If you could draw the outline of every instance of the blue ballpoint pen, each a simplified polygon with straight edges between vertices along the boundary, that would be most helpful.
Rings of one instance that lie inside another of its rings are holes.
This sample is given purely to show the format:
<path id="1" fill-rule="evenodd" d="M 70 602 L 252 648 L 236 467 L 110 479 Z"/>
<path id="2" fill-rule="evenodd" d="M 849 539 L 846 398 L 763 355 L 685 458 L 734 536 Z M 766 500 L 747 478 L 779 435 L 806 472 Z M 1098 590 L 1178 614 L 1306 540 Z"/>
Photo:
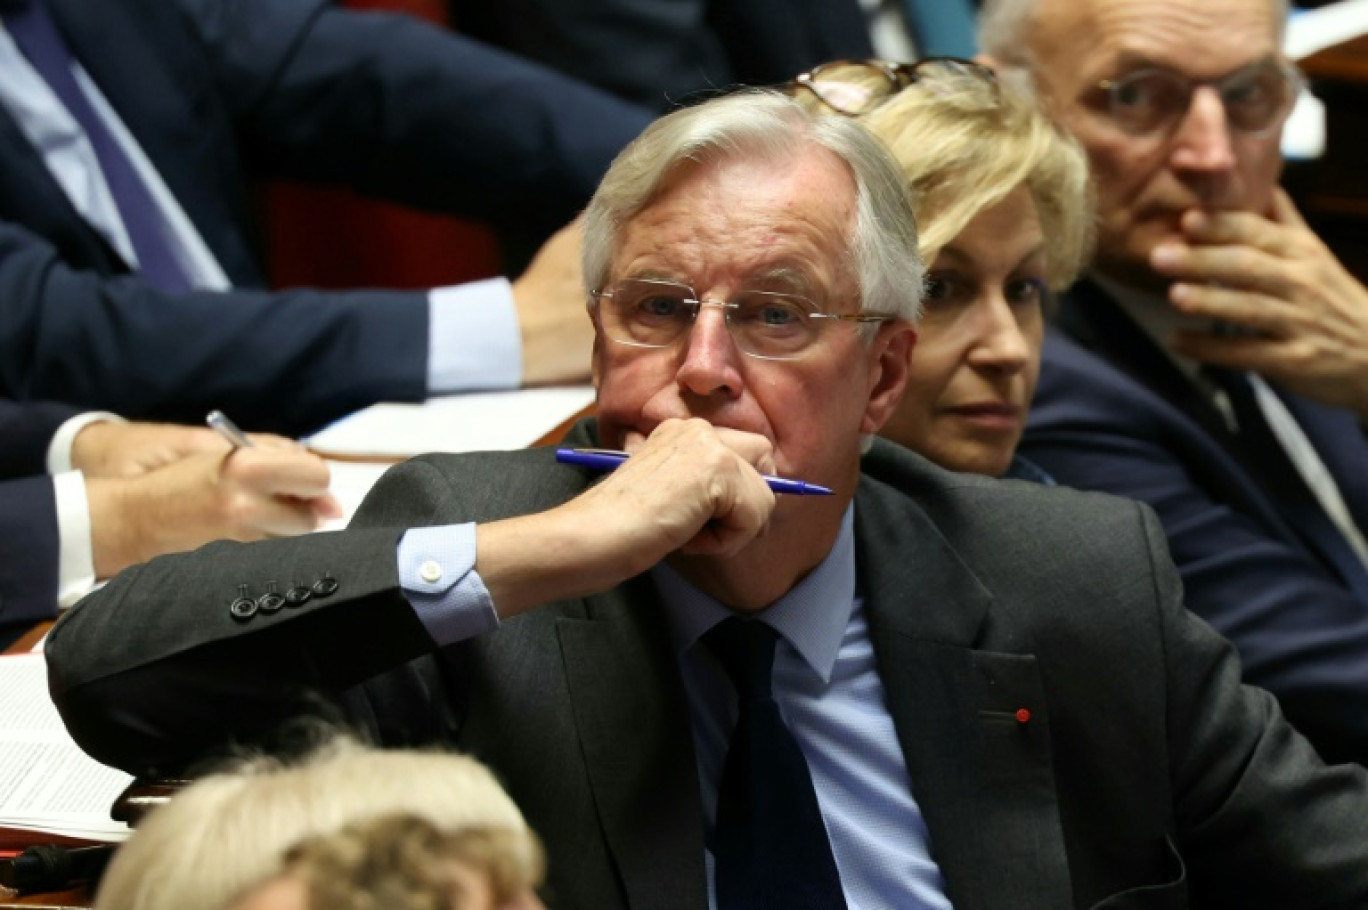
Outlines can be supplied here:
<path id="1" fill-rule="evenodd" d="M 612 471 L 630 457 L 629 453 L 617 450 L 594 448 L 557 448 L 556 453 L 556 461 L 603 471 Z M 832 490 L 826 487 L 803 481 L 768 475 L 764 475 L 764 479 L 771 490 L 777 493 L 796 495 L 832 495 Z"/>

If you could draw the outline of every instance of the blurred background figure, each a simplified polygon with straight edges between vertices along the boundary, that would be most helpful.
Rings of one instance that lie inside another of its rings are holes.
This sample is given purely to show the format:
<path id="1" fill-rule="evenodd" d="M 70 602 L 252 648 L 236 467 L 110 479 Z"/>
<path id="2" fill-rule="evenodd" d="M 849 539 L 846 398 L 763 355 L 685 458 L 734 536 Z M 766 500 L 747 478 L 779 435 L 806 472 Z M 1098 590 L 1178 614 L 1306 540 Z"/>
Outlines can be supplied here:
<path id="1" fill-rule="evenodd" d="M 247 425 L 295 435 L 376 400 L 414 400 L 436 392 L 587 379 L 589 343 L 578 265 L 578 228 L 568 227 L 615 153 L 650 120 L 648 112 L 504 52 L 404 16 L 341 10 L 325 0 L 109 0 L 3 0 L 0 4 L 0 393 L 19 400 L 47 398 L 134 417 L 194 421 L 217 406 Z M 405 204 L 476 218 L 546 243 L 517 280 L 491 279 L 428 291 L 265 291 L 253 191 L 263 178 L 283 178 L 349 188 Z"/>
<path id="2" fill-rule="evenodd" d="M 323 460 L 281 437 L 253 436 L 254 447 L 231 452 L 225 440 L 208 428 L 125 422 L 110 413 L 79 414 L 64 405 L 40 402 L 18 403 L 0 398 L 0 643 L 7 643 L 38 620 L 51 618 L 58 606 L 68 606 L 99 580 L 160 554 L 194 548 L 215 539 L 251 540 L 311 532 L 325 519 L 340 517 L 341 505 L 328 493 L 329 469 Z"/>
<path id="3" fill-rule="evenodd" d="M 701 93 L 711 93 L 738 85 L 774 85 L 826 61 L 878 57 L 905 60 L 934 55 L 973 56 L 975 0 L 505 0 L 499 3 L 453 0 L 453 17 L 460 30 L 660 112 Z"/>
<path id="4" fill-rule="evenodd" d="M 416 815 L 391 815 L 353 824 L 334 834 L 315 837 L 288 851 L 282 873 L 233 902 L 227 910 L 545 910 L 535 891 L 542 877 L 543 858 L 533 834 L 506 828 L 472 827 L 458 831 L 445 831 Z"/>
<path id="5" fill-rule="evenodd" d="M 999 84 L 990 69 L 968 61 L 931 58 L 912 65 L 877 61 L 823 66 L 796 79 L 792 91 L 808 107 L 859 119 L 890 148 L 913 192 L 922 258 L 929 264 L 927 287 L 907 389 L 896 412 L 880 433 L 952 470 L 1046 480 L 1036 466 L 1015 455 L 1038 377 L 1047 303 L 1053 292 L 1069 287 L 1083 265 L 1091 241 L 1091 207 L 1086 160 L 1078 143 L 1052 125 L 1030 97 Z"/>
<path id="6" fill-rule="evenodd" d="M 300 864 L 299 882 L 311 882 L 312 870 L 360 844 L 407 853 L 410 845 L 422 865 L 435 849 L 441 858 L 468 847 L 474 856 L 483 842 L 490 847 L 489 865 L 456 863 L 461 871 L 491 871 L 490 885 L 507 880 L 527 890 L 540 878 L 542 859 L 537 842 L 518 809 L 486 768 L 472 759 L 450 753 L 378 750 L 337 738 L 295 765 L 261 757 L 234 769 L 201 778 L 144 819 L 110 862 L 95 900 L 98 910 L 173 910 L 223 908 L 259 886 Z M 351 826 L 395 814 L 418 819 L 439 833 L 436 843 L 419 833 L 416 846 L 403 836 L 404 823 L 391 843 L 383 828 L 355 831 L 325 846 L 304 847 L 294 860 L 286 860 L 290 849 L 313 837 L 328 839 Z M 451 845 L 446 837 L 474 831 L 468 842 Z M 470 881 L 483 883 L 477 874 Z"/>

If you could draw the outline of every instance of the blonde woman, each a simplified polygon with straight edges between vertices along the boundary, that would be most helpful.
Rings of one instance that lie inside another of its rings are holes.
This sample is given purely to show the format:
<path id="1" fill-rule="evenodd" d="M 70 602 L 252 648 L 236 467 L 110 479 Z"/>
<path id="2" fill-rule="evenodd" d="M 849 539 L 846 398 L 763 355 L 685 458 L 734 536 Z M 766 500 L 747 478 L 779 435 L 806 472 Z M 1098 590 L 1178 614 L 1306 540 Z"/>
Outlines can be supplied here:
<path id="1" fill-rule="evenodd" d="M 898 411 L 880 433 L 953 470 L 1046 479 L 1034 467 L 1014 456 L 1037 381 L 1047 299 L 1073 282 L 1087 256 L 1092 238 L 1092 208 L 1085 157 L 1075 141 L 1053 127 L 1031 99 L 999 84 L 991 69 L 969 61 L 934 57 L 911 65 L 876 61 L 829 63 L 795 79 L 792 91 L 805 105 L 837 115 L 857 117 L 892 150 L 914 195 L 922 258 L 928 263 L 928 279 L 910 380 Z"/>

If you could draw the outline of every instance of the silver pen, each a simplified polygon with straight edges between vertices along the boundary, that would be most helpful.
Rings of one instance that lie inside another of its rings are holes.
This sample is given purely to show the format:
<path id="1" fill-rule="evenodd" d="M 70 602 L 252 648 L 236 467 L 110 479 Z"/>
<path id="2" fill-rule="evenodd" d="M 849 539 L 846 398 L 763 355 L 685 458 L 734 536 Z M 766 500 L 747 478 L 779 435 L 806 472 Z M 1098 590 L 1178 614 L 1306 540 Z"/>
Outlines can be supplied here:
<path id="1" fill-rule="evenodd" d="M 208 413 L 206 420 L 207 425 L 212 429 L 217 432 L 235 448 L 251 448 L 255 445 L 238 426 L 221 411 L 216 409 Z"/>

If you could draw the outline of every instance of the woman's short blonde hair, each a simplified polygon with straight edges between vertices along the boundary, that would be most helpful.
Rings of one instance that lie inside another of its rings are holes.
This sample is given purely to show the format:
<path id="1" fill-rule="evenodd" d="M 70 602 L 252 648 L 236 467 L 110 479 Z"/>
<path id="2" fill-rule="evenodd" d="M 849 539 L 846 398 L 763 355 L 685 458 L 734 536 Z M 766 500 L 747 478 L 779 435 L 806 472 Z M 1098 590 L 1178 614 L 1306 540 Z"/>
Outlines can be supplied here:
<path id="1" fill-rule="evenodd" d="M 301 763 L 287 765 L 272 759 L 255 759 L 236 769 L 202 778 L 150 814 L 113 858 L 96 897 L 96 910 L 212 910 L 223 907 L 243 891 L 277 874 L 289 849 L 307 838 L 338 831 L 353 823 L 384 814 L 405 813 L 423 818 L 445 832 L 477 827 L 515 831 L 528 854 L 523 859 L 528 868 L 539 868 L 540 849 L 516 806 L 485 767 L 472 759 L 450 753 L 377 750 L 344 739 L 331 743 Z"/>
<path id="2" fill-rule="evenodd" d="M 1085 154 L 1077 142 L 1050 122 L 1032 98 L 1009 86 L 961 74 L 945 78 L 930 77 L 912 84 L 857 118 L 891 150 L 914 197 L 921 257 L 927 264 L 979 214 L 1024 184 L 1033 196 L 1045 241 L 1046 274 L 1052 289 L 1061 290 L 1073 282 L 1091 253 L 1095 213 Z M 794 95 L 806 106 L 817 109 L 826 107 L 810 92 L 800 90 Z M 871 86 L 884 84 L 885 77 L 871 70 L 867 77 Z"/>

